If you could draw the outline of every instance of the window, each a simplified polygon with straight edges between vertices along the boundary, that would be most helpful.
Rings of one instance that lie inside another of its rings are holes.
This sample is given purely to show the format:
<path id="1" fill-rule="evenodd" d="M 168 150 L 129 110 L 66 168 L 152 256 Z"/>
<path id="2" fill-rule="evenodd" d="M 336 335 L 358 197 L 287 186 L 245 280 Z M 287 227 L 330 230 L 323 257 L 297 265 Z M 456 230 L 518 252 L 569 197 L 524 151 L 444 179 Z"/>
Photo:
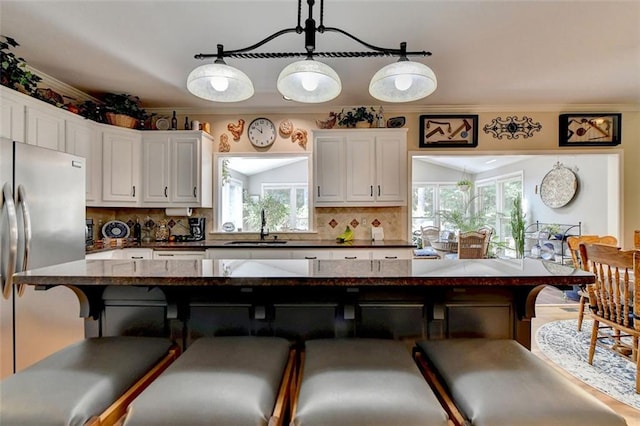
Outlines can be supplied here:
<path id="1" fill-rule="evenodd" d="M 461 211 L 465 209 L 465 194 L 458 190 L 455 183 L 414 183 L 412 187 L 412 232 L 419 231 L 421 226 L 439 226 L 442 230 L 456 227 L 452 221 L 453 218 L 448 214 L 456 211 Z"/>
<path id="2" fill-rule="evenodd" d="M 216 154 L 216 173 L 219 184 L 213 186 L 219 189 L 216 199 L 218 208 L 214 210 L 216 218 L 216 230 L 230 232 L 259 232 L 261 227 L 261 214 L 264 209 L 266 220 L 266 225 L 270 232 L 284 232 L 309 231 L 311 222 L 309 199 L 309 154 L 262 154 L 258 156 L 246 154 Z"/>

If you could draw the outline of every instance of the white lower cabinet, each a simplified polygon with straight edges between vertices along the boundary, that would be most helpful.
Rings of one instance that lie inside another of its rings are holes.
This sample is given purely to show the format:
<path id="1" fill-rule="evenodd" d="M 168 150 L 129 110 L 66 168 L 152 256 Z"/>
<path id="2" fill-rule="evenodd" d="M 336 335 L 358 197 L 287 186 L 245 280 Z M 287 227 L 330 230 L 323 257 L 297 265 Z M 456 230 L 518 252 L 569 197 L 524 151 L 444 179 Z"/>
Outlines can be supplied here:
<path id="1" fill-rule="evenodd" d="M 195 251 L 177 250 L 172 251 L 158 250 L 153 250 L 153 259 L 176 260 L 200 260 L 205 259 L 206 254 L 204 250 Z"/>
<path id="2" fill-rule="evenodd" d="M 115 249 L 106 251 L 87 254 L 84 258 L 88 260 L 103 259 L 153 259 L 153 250 L 148 248 L 123 248 L 121 249 Z"/>

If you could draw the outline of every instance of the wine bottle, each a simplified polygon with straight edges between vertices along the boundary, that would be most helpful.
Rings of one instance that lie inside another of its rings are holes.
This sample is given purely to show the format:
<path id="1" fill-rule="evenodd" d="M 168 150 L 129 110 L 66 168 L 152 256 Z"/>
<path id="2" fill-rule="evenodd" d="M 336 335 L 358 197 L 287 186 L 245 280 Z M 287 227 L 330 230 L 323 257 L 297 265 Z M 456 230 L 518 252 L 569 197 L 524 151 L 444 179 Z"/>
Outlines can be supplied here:
<path id="1" fill-rule="evenodd" d="M 188 117 L 185 117 L 184 130 L 190 130 L 190 126 Z"/>
<path id="2" fill-rule="evenodd" d="M 177 130 L 177 122 L 176 111 L 173 111 L 173 115 L 171 121 L 171 130 Z"/>
<path id="3" fill-rule="evenodd" d="M 136 221 L 133 227 L 133 232 L 134 240 L 138 243 L 142 242 L 141 241 L 141 226 L 137 217 L 136 220 Z"/>

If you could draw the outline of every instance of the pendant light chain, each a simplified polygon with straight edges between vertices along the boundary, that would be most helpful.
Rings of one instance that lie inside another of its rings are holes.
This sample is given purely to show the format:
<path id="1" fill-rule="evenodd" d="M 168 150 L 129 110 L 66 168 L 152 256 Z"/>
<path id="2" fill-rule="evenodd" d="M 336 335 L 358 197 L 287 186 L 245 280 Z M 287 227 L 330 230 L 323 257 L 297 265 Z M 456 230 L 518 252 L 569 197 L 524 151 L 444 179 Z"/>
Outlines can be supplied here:
<path id="1" fill-rule="evenodd" d="M 436 89 L 437 83 L 435 75 L 429 67 L 421 63 L 408 61 L 407 56 L 430 56 L 431 52 L 423 51 L 406 51 L 406 42 L 400 43 L 400 49 L 380 47 L 368 43 L 340 28 L 324 26 L 324 0 L 319 0 L 320 4 L 319 25 L 317 26 L 312 12 L 317 0 L 306 0 L 308 8 L 308 17 L 302 27 L 302 0 L 298 0 L 297 27 L 283 29 L 250 46 L 239 49 L 225 51 L 223 45 L 218 43 L 218 53 L 194 55 L 196 59 L 216 58 L 215 63 L 203 65 L 192 71 L 187 80 L 187 87 L 190 92 L 205 99 L 222 102 L 235 102 L 246 99 L 253 95 L 253 86 L 249 78 L 241 71 L 224 63 L 223 58 L 249 59 L 280 58 L 307 58 L 289 65 L 282 71 L 278 79 L 278 91 L 288 99 L 306 103 L 327 102 L 340 94 L 341 86 L 340 78 L 331 67 L 313 58 L 366 58 L 388 56 L 397 56 L 400 60 L 381 69 L 373 76 L 369 88 L 370 94 L 377 99 L 390 102 L 408 102 L 426 97 Z M 366 47 L 368 51 L 348 52 L 316 52 L 316 33 L 334 32 L 341 34 Z M 291 32 L 305 35 L 305 52 L 252 52 L 274 39 Z M 229 92 L 225 93 L 227 87 L 232 87 Z"/>

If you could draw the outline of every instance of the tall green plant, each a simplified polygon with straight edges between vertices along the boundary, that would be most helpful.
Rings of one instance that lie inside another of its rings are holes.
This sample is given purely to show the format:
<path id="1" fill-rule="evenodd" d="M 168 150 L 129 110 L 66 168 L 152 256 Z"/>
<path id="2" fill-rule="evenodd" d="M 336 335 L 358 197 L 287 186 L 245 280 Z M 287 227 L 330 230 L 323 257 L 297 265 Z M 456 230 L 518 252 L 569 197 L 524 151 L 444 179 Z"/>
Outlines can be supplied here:
<path id="1" fill-rule="evenodd" d="M 524 256 L 525 234 L 525 215 L 522 208 L 522 202 L 521 197 L 515 197 L 513 201 L 513 206 L 510 220 L 512 236 L 514 240 L 516 254 L 518 258 L 522 258 Z"/>

